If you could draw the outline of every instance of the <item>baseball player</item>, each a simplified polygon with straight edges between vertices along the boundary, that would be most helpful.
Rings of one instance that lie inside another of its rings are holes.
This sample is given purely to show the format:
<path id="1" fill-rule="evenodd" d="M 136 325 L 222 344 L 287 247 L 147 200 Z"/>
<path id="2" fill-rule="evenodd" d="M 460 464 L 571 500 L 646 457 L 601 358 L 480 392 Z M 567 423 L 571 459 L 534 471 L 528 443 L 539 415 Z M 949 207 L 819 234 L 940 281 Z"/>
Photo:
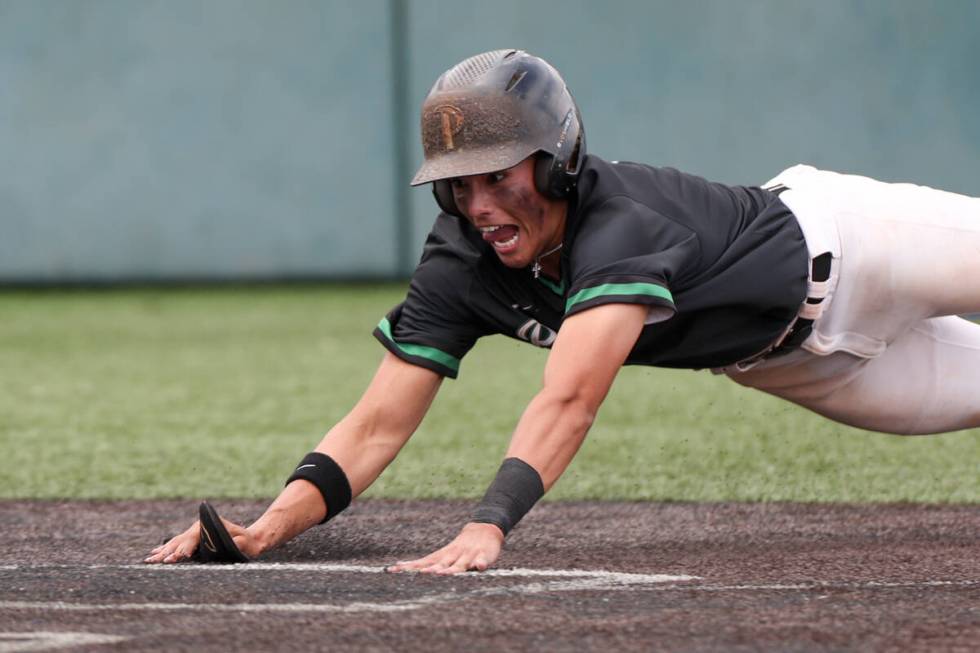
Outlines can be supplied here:
<path id="1" fill-rule="evenodd" d="M 496 561 L 507 533 L 557 480 L 576 453 L 620 367 L 630 364 L 706 369 L 789 400 L 845 424 L 899 434 L 942 432 L 980 426 L 980 327 L 955 315 L 980 311 L 980 200 L 914 185 L 893 184 L 796 165 L 761 187 L 725 186 L 668 168 L 608 161 L 588 153 L 581 116 L 559 73 L 545 61 L 521 51 L 499 50 L 469 57 L 440 76 L 423 104 L 421 125 L 425 159 L 412 184 L 431 184 L 440 209 L 404 301 L 382 319 L 374 334 L 388 351 L 360 401 L 300 463 L 268 510 L 248 529 L 221 519 L 210 505 L 202 503 L 199 523 L 152 551 L 146 562 L 246 561 L 339 513 L 380 475 L 419 425 L 445 377 L 456 378 L 463 357 L 481 336 L 501 333 L 550 350 L 541 388 L 520 417 L 499 472 L 458 537 L 425 557 L 392 565 L 390 571 L 416 570 L 443 574 L 485 569 Z"/>

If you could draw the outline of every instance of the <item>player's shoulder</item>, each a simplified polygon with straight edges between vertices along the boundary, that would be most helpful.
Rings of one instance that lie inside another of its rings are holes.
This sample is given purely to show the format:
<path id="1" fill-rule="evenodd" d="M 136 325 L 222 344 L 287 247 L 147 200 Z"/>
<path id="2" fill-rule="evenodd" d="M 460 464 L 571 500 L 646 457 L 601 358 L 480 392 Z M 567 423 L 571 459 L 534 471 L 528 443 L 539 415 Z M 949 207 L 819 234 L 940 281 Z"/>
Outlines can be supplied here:
<path id="1" fill-rule="evenodd" d="M 592 277 L 598 274 L 612 274 L 619 270 L 628 270 L 631 277 L 642 273 L 662 278 L 663 253 L 680 247 L 669 261 L 672 269 L 696 259 L 698 254 L 697 233 L 684 218 L 685 207 L 661 187 L 677 183 L 676 178 L 683 174 L 676 170 L 629 162 L 618 163 L 590 157 L 569 218 L 569 230 L 567 237 L 569 267 L 572 278 Z"/>
<path id="2" fill-rule="evenodd" d="M 634 241 L 662 235 L 663 231 L 677 225 L 674 215 L 682 210 L 682 206 L 673 196 L 673 189 L 685 173 L 672 168 L 664 168 L 633 162 L 609 161 L 590 155 L 585 161 L 570 216 L 571 227 L 576 243 L 585 244 L 580 236 L 601 234 L 606 238 Z"/>
<path id="3" fill-rule="evenodd" d="M 674 167 L 653 165 L 629 161 L 616 160 L 608 161 L 590 153 L 584 161 L 577 192 L 582 207 L 599 206 L 616 197 L 624 197 L 657 210 L 681 197 L 690 197 L 713 192 L 723 185 L 712 182 L 698 175 L 682 171 Z"/>

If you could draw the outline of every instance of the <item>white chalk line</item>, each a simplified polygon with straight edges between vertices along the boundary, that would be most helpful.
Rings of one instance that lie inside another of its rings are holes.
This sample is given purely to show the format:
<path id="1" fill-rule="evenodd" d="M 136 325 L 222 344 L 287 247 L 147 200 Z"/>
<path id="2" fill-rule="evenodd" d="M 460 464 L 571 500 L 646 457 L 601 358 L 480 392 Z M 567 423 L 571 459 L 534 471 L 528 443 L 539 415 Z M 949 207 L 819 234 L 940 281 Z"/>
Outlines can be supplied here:
<path id="1" fill-rule="evenodd" d="M 346 613 L 370 612 L 391 613 L 409 611 L 467 599 L 506 595 L 531 595 L 550 592 L 643 590 L 651 591 L 725 592 L 792 591 L 823 591 L 837 589 L 875 590 L 893 588 L 980 587 L 980 580 L 872 581 L 812 581 L 800 583 L 779 583 L 726 585 L 688 584 L 701 578 L 694 576 L 613 572 L 602 570 L 524 569 L 514 568 L 459 575 L 451 578 L 463 579 L 511 577 L 516 578 L 556 578 L 565 580 L 542 581 L 511 586 L 483 588 L 461 592 L 454 591 L 410 599 L 382 602 L 356 602 L 344 604 L 280 603 L 207 604 L 197 603 L 119 603 L 113 604 L 30 601 L 0 601 L 0 609 L 27 609 L 65 611 L 194 611 L 256 613 Z M 0 567 L 7 570 L 48 570 L 109 569 L 144 572 L 243 573 L 274 571 L 290 571 L 340 573 L 385 573 L 382 566 L 306 563 L 254 563 L 243 565 L 36 565 Z"/>
<path id="2" fill-rule="evenodd" d="M 80 569 L 103 570 L 109 569 L 148 572 L 181 573 L 249 573 L 271 571 L 289 571 L 339 573 L 361 573 L 376 574 L 387 573 L 384 566 L 371 566 L 328 563 L 251 563 L 245 564 L 206 565 L 194 564 L 158 564 L 108 565 L 104 564 L 84 565 L 31 565 L 0 567 L 0 570 L 76 570 Z M 601 570 L 579 570 L 511 568 L 507 569 L 493 569 L 482 572 L 467 573 L 454 576 L 454 578 L 497 578 L 506 577 L 579 578 L 611 583 L 632 584 L 679 582 L 697 580 L 698 576 L 616 572 Z M 410 575 L 414 572 L 401 572 L 392 576 Z"/>
<path id="3" fill-rule="evenodd" d="M 678 582 L 699 579 L 695 576 L 615 572 L 600 570 L 530 569 L 524 568 L 511 568 L 509 569 L 492 569 L 482 572 L 467 573 L 455 576 L 455 578 L 494 578 L 511 577 L 574 578 L 593 579 L 605 582 L 628 584 Z M 291 571 L 341 573 L 387 573 L 384 566 L 369 566 L 334 564 L 302 563 L 269 563 L 263 564 L 209 565 L 134 565 L 117 567 L 127 569 L 136 567 L 186 571 L 250 572 L 255 571 Z M 400 572 L 392 575 L 409 575 L 414 572 Z"/>
<path id="4" fill-rule="evenodd" d="M 980 587 L 980 580 L 935 580 L 933 581 L 896 581 L 892 582 L 876 581 L 814 581 L 792 584 L 753 584 L 731 585 L 696 585 L 692 586 L 668 585 L 661 587 L 648 587 L 638 588 L 647 591 L 673 591 L 680 590 L 704 592 L 735 592 L 739 591 L 796 590 L 812 591 L 834 589 L 879 589 L 902 588 Z"/>
<path id="5" fill-rule="evenodd" d="M 151 611 L 175 612 L 182 611 L 248 613 L 358 613 L 362 612 L 391 613 L 405 612 L 475 598 L 509 595 L 530 595 L 552 592 L 575 591 L 614 591 L 621 590 L 707 592 L 814 591 L 861 589 L 948 587 L 979 587 L 980 580 L 900 582 L 816 582 L 792 584 L 696 585 L 667 584 L 660 586 L 652 586 L 646 583 L 613 583 L 602 580 L 581 578 L 573 580 L 532 583 L 517 586 L 487 588 L 464 592 L 443 593 L 419 598 L 382 603 L 356 602 L 345 604 L 273 603 L 205 604 L 183 603 L 133 603 L 107 604 L 55 602 L 0 601 L 0 610 L 43 610 L 76 612 L 99 611 L 121 611 L 128 612 Z"/>
<path id="6" fill-rule="evenodd" d="M 228 604 L 155 603 L 92 604 L 86 603 L 10 601 L 0 601 L 0 609 L 28 609 L 66 611 L 165 611 L 169 612 L 186 610 L 216 612 L 255 613 L 339 613 L 378 612 L 383 613 L 402 612 L 469 599 L 508 595 L 519 595 L 524 596 L 552 592 L 579 591 L 613 591 L 627 589 L 637 583 L 626 584 L 598 579 L 584 579 L 532 583 L 514 586 L 485 588 L 464 592 L 451 592 L 404 600 L 387 602 L 355 602 L 346 604 L 272 603 L 257 604 L 251 603 Z"/>
<path id="7" fill-rule="evenodd" d="M 506 595 L 530 595 L 551 592 L 586 591 L 614 591 L 656 583 L 678 583 L 698 579 L 687 575 L 643 574 L 594 570 L 528 569 L 492 569 L 483 573 L 456 575 L 454 579 L 497 578 L 560 578 L 511 586 L 482 588 L 465 591 L 446 592 L 417 598 L 384 602 L 356 602 L 344 604 L 274 603 L 205 604 L 185 603 L 121 603 L 113 604 L 25 601 L 0 601 L 0 609 L 28 609 L 66 611 L 179 611 L 185 610 L 246 613 L 263 612 L 313 613 L 402 612 L 468 599 Z M 384 573 L 384 567 L 339 564 L 279 563 L 254 563 L 243 565 L 47 565 L 17 567 L 22 570 L 76 570 L 80 569 L 103 570 L 109 569 L 141 572 L 246 573 L 273 571 L 290 571 L 340 573 Z"/>
<path id="8" fill-rule="evenodd" d="M 72 648 L 85 645 L 113 644 L 129 639 L 123 636 L 79 632 L 57 632 L 37 631 L 35 632 L 0 632 L 0 653 L 18 653 L 32 651 L 43 651 L 57 649 Z"/>

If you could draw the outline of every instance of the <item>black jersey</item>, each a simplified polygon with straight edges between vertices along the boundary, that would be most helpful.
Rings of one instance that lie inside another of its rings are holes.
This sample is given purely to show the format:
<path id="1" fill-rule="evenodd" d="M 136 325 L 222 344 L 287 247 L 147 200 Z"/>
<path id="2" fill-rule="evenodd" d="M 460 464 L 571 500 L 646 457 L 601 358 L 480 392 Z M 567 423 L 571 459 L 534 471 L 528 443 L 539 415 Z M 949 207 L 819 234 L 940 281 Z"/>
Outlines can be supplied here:
<path id="1" fill-rule="evenodd" d="M 796 315 L 805 297 L 809 259 L 803 235 L 791 211 L 772 193 L 757 187 L 726 186 L 675 170 L 632 163 L 608 162 L 589 154 L 569 204 L 559 280 L 535 279 L 530 269 L 509 269 L 501 263 L 491 247 L 467 221 L 441 213 L 428 237 L 419 266 L 413 274 L 406 299 L 383 318 L 374 335 L 397 357 L 455 378 L 462 358 L 481 336 L 498 333 L 550 348 L 565 317 L 603 303 L 638 303 L 650 306 L 647 322 L 625 363 L 685 368 L 722 367 L 757 353 L 777 338 Z"/>

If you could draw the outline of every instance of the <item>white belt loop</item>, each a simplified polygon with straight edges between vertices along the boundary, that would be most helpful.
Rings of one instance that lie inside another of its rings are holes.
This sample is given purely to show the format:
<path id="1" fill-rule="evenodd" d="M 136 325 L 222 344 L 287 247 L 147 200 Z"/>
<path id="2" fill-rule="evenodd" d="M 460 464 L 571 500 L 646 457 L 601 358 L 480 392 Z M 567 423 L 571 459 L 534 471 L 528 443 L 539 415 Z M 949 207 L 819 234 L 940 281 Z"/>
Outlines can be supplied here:
<path id="1" fill-rule="evenodd" d="M 831 286 L 830 279 L 823 281 L 814 281 L 810 280 L 808 286 L 808 291 L 807 296 L 811 299 L 825 299 L 829 293 Z"/>
<path id="2" fill-rule="evenodd" d="M 815 321 L 823 314 L 823 302 L 813 304 L 806 302 L 800 310 L 798 316 L 801 318 Z"/>

